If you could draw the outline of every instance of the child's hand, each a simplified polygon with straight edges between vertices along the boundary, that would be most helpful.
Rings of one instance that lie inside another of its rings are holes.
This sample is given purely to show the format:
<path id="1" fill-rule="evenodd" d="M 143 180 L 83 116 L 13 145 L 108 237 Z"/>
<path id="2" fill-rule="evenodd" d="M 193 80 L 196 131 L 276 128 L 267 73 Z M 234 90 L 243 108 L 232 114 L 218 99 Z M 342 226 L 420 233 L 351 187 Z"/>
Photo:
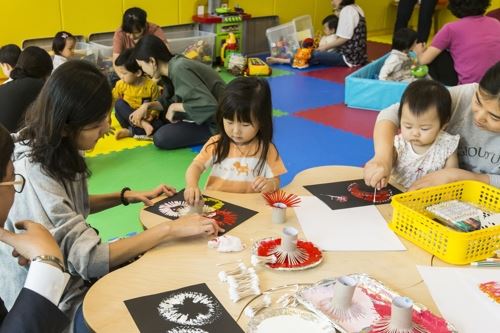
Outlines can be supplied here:
<path id="1" fill-rule="evenodd" d="M 163 194 L 168 197 L 173 196 L 176 192 L 175 188 L 163 184 L 150 191 L 127 191 L 124 193 L 124 197 L 128 202 L 133 203 L 142 202 L 146 205 L 150 206 L 154 204 L 150 199 L 155 198 Z"/>
<path id="2" fill-rule="evenodd" d="M 200 189 L 196 186 L 197 187 L 192 186 L 194 187 L 186 187 L 184 191 L 184 198 L 187 203 L 191 206 L 198 206 L 202 197 Z"/>
<path id="3" fill-rule="evenodd" d="M 266 178 L 261 176 L 257 176 L 259 177 L 256 177 L 252 185 L 253 189 L 257 192 L 265 193 L 274 192 L 276 189 L 275 180 L 271 178 Z"/>
<path id="4" fill-rule="evenodd" d="M 392 170 L 392 164 L 384 162 L 374 157 L 369 161 L 365 164 L 363 172 L 364 174 L 364 178 L 366 185 L 379 189 L 386 187 Z"/>
<path id="5" fill-rule="evenodd" d="M 148 104 L 144 103 L 146 104 L 143 104 L 136 110 L 130 114 L 129 119 L 130 123 L 135 126 L 139 126 L 142 119 L 143 120 L 144 119 L 147 113 L 148 109 Z"/>
<path id="6" fill-rule="evenodd" d="M 103 137 L 114 135 L 116 130 L 115 127 L 111 126 L 110 126 L 107 131 L 103 134 Z"/>

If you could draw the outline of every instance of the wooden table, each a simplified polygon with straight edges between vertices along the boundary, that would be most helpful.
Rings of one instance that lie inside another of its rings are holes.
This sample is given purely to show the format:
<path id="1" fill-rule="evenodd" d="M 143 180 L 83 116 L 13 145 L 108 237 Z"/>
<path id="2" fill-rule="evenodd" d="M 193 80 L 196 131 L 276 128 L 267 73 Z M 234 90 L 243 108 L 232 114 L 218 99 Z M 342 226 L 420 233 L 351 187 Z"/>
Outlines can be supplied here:
<path id="1" fill-rule="evenodd" d="M 97 332 L 139 332 L 123 301 L 133 298 L 167 291 L 203 282 L 207 284 L 231 315 L 236 319 L 248 301 L 243 300 L 235 304 L 229 298 L 227 285 L 219 282 L 217 275 L 219 271 L 233 266 L 217 267 L 216 264 L 242 259 L 249 265 L 252 242 L 266 237 L 279 236 L 284 226 L 293 226 L 301 230 L 292 208 L 287 211 L 287 221 L 283 226 L 271 223 L 271 211 L 260 194 L 240 194 L 206 191 L 205 194 L 258 211 L 256 215 L 231 231 L 230 234 L 239 237 L 248 247 L 241 253 L 220 253 L 208 248 L 206 238 L 193 238 L 170 242 L 149 251 L 134 263 L 110 273 L 95 283 L 85 297 L 83 307 L 84 317 L 89 326 Z M 415 265 L 430 265 L 432 256 L 406 240 L 402 240 L 408 250 L 389 252 L 325 252 L 323 262 L 317 267 L 306 271 L 292 272 L 275 271 L 263 268 L 258 273 L 263 291 L 278 286 L 297 283 L 312 283 L 326 278 L 353 273 L 366 273 L 383 282 L 389 287 L 425 305 L 431 310 L 438 313 L 430 295 L 417 270 Z M 300 195 L 311 195 L 302 185 L 362 178 L 362 168 L 325 166 L 306 170 L 297 175 L 294 180 L 283 190 Z M 167 221 L 159 216 L 142 210 L 139 217 L 146 228 Z M 392 209 L 390 205 L 380 205 L 378 208 L 386 220 L 390 220 Z M 247 319 L 243 315 L 238 322 L 245 330 Z M 303 238 L 303 234 L 299 233 L 299 238 Z"/>

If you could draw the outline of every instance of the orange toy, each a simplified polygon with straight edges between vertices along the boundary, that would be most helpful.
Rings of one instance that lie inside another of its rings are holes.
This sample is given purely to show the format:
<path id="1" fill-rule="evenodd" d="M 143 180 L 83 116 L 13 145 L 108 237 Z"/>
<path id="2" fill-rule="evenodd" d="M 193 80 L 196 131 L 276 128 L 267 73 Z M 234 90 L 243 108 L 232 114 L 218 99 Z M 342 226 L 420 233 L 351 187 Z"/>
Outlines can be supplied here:
<path id="1" fill-rule="evenodd" d="M 300 69 L 308 68 L 309 66 L 309 59 L 311 58 L 313 49 L 314 41 L 312 38 L 305 38 L 302 43 L 302 47 L 298 49 L 295 55 L 293 60 L 292 67 Z"/>

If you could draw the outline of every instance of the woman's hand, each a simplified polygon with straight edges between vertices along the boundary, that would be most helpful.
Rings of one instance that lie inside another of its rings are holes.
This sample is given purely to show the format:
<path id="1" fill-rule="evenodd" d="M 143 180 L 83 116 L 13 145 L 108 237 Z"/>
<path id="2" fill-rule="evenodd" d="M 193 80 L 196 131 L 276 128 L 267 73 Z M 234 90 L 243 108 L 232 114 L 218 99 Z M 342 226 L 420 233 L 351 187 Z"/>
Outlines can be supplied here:
<path id="1" fill-rule="evenodd" d="M 184 191 L 184 198 L 187 203 L 192 206 L 198 206 L 202 197 L 201 194 L 199 187 L 191 186 L 193 187 L 186 187 Z"/>
<path id="2" fill-rule="evenodd" d="M 146 116 L 148 109 L 148 104 L 146 103 L 144 103 L 136 110 L 131 113 L 129 117 L 129 120 L 132 125 L 136 126 L 140 125 L 141 120 L 143 120 Z"/>
<path id="3" fill-rule="evenodd" d="M 365 165 L 363 171 L 365 184 L 374 188 L 380 189 L 386 187 L 392 170 L 392 164 L 377 158 L 376 156 L 369 161 Z"/>
<path id="4" fill-rule="evenodd" d="M 276 182 L 274 178 L 267 178 L 260 176 L 259 176 L 254 179 L 252 186 L 253 188 L 256 192 L 266 193 L 273 192 L 278 189 L 277 188 L 275 181 Z"/>
<path id="5" fill-rule="evenodd" d="M 174 120 L 175 113 L 178 112 L 185 112 L 184 108 L 182 103 L 173 103 L 171 104 L 170 104 L 166 113 L 165 118 L 167 120 L 171 123 L 174 123 L 178 121 L 179 120 Z"/>
<path id="6" fill-rule="evenodd" d="M 53 256 L 59 258 L 63 262 L 63 256 L 59 247 L 59 246 L 47 229 L 40 224 L 30 221 L 22 221 L 16 223 L 16 228 L 24 231 L 16 234 L 4 229 L 0 229 L 0 240 L 14 248 L 12 254 L 13 256 L 18 258 L 18 263 L 23 266 L 27 265 L 30 260 L 38 256 Z"/>
<path id="7" fill-rule="evenodd" d="M 194 215 L 186 215 L 181 217 L 171 224 L 170 236 L 177 238 L 200 235 L 204 234 L 209 235 L 217 236 L 221 232 L 225 231 L 217 224 L 215 220 L 207 218 L 197 214 Z"/>
<path id="8" fill-rule="evenodd" d="M 124 192 L 124 197 L 128 202 L 133 203 L 142 202 L 146 205 L 150 206 L 154 204 L 150 199 L 155 198 L 163 194 L 168 197 L 173 196 L 176 192 L 175 188 L 163 184 L 150 191 L 128 191 Z"/>

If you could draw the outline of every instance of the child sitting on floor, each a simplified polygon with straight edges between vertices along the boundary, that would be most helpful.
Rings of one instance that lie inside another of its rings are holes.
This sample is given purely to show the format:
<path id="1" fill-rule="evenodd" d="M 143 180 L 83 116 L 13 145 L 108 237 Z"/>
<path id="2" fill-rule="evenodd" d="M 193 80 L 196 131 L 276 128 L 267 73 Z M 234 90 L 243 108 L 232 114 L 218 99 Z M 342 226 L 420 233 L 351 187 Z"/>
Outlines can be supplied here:
<path id="1" fill-rule="evenodd" d="M 4 75 L 8 78 L 4 83 L 12 81 L 12 79 L 10 76 L 11 71 L 13 70 L 21 53 L 21 49 L 17 45 L 13 44 L 9 44 L 0 48 L 0 66 L 2 70 Z"/>
<path id="2" fill-rule="evenodd" d="M 339 20 L 338 16 L 331 14 L 324 18 L 322 22 L 324 35 L 320 38 L 319 45 L 320 47 L 328 44 L 332 42 L 337 39 L 336 32 Z M 333 48 L 326 50 L 329 52 L 333 51 L 335 49 Z"/>
<path id="3" fill-rule="evenodd" d="M 402 28 L 394 33 L 392 44 L 392 49 L 389 55 L 386 59 L 379 73 L 379 79 L 382 80 L 411 82 L 416 80 L 411 71 L 415 61 L 410 57 L 409 53 L 416 44 L 417 36 L 417 32 L 408 28 Z"/>
<path id="4" fill-rule="evenodd" d="M 221 133 L 210 138 L 186 171 L 186 188 L 184 194 L 186 203 L 197 206 L 200 202 L 201 196 L 198 183 L 201 175 L 207 168 L 212 168 L 207 182 L 206 189 L 239 193 L 272 192 L 278 190 L 280 182 L 279 176 L 287 172 L 275 146 L 272 142 L 273 132 L 271 92 L 267 80 L 254 77 L 239 77 L 229 83 L 222 95 L 216 117 Z"/>
<path id="5" fill-rule="evenodd" d="M 143 104 L 151 102 L 155 100 L 159 97 L 160 93 L 158 85 L 151 79 L 143 75 L 144 74 L 132 55 L 133 49 L 127 49 L 119 55 L 115 61 L 115 69 L 117 74 L 120 79 L 116 84 L 112 91 L 115 102 L 115 109 L 116 117 L 120 124 L 123 128 L 118 131 L 115 136 L 118 139 L 128 137 L 145 138 L 149 138 L 153 133 L 162 124 L 157 124 L 159 113 L 149 112 L 146 118 L 142 120 L 138 126 L 132 126 L 129 120 L 130 115 Z"/>
<path id="6" fill-rule="evenodd" d="M 63 31 L 59 31 L 55 36 L 52 43 L 52 49 L 54 53 L 53 62 L 53 71 L 59 66 L 64 63 L 70 58 L 74 56 L 75 52 L 74 51 L 76 44 L 76 39 L 71 33 Z"/>
<path id="7" fill-rule="evenodd" d="M 402 96 L 398 111 L 399 115 L 401 133 L 394 138 L 394 149 L 393 174 L 396 181 L 405 187 L 408 188 L 418 179 L 429 173 L 445 168 L 458 168 L 457 147 L 461 136 L 449 134 L 443 130 L 451 118 L 451 97 L 449 92 L 443 85 L 436 81 L 424 79 L 413 82 L 409 85 Z"/>
<path id="8" fill-rule="evenodd" d="M 302 44 L 293 57 L 285 56 L 274 56 L 273 54 L 265 59 L 268 64 L 292 64 L 296 68 L 307 68 L 309 64 L 301 64 L 300 66 L 296 66 L 294 63 L 296 56 L 303 57 L 300 53 L 302 53 L 304 49 L 310 49 L 308 53 L 307 62 L 311 56 L 312 49 L 308 46 L 310 38 L 307 38 L 302 41 Z M 322 36 L 319 42 L 319 47 L 327 45 L 337 39 L 337 37 L 335 34 L 338 24 L 339 19 L 337 15 L 331 14 L 324 18 L 322 22 L 323 28 L 324 36 Z M 326 51 L 330 52 L 335 50 L 335 48 L 331 48 Z M 308 45 L 304 45 L 305 42 Z"/>

